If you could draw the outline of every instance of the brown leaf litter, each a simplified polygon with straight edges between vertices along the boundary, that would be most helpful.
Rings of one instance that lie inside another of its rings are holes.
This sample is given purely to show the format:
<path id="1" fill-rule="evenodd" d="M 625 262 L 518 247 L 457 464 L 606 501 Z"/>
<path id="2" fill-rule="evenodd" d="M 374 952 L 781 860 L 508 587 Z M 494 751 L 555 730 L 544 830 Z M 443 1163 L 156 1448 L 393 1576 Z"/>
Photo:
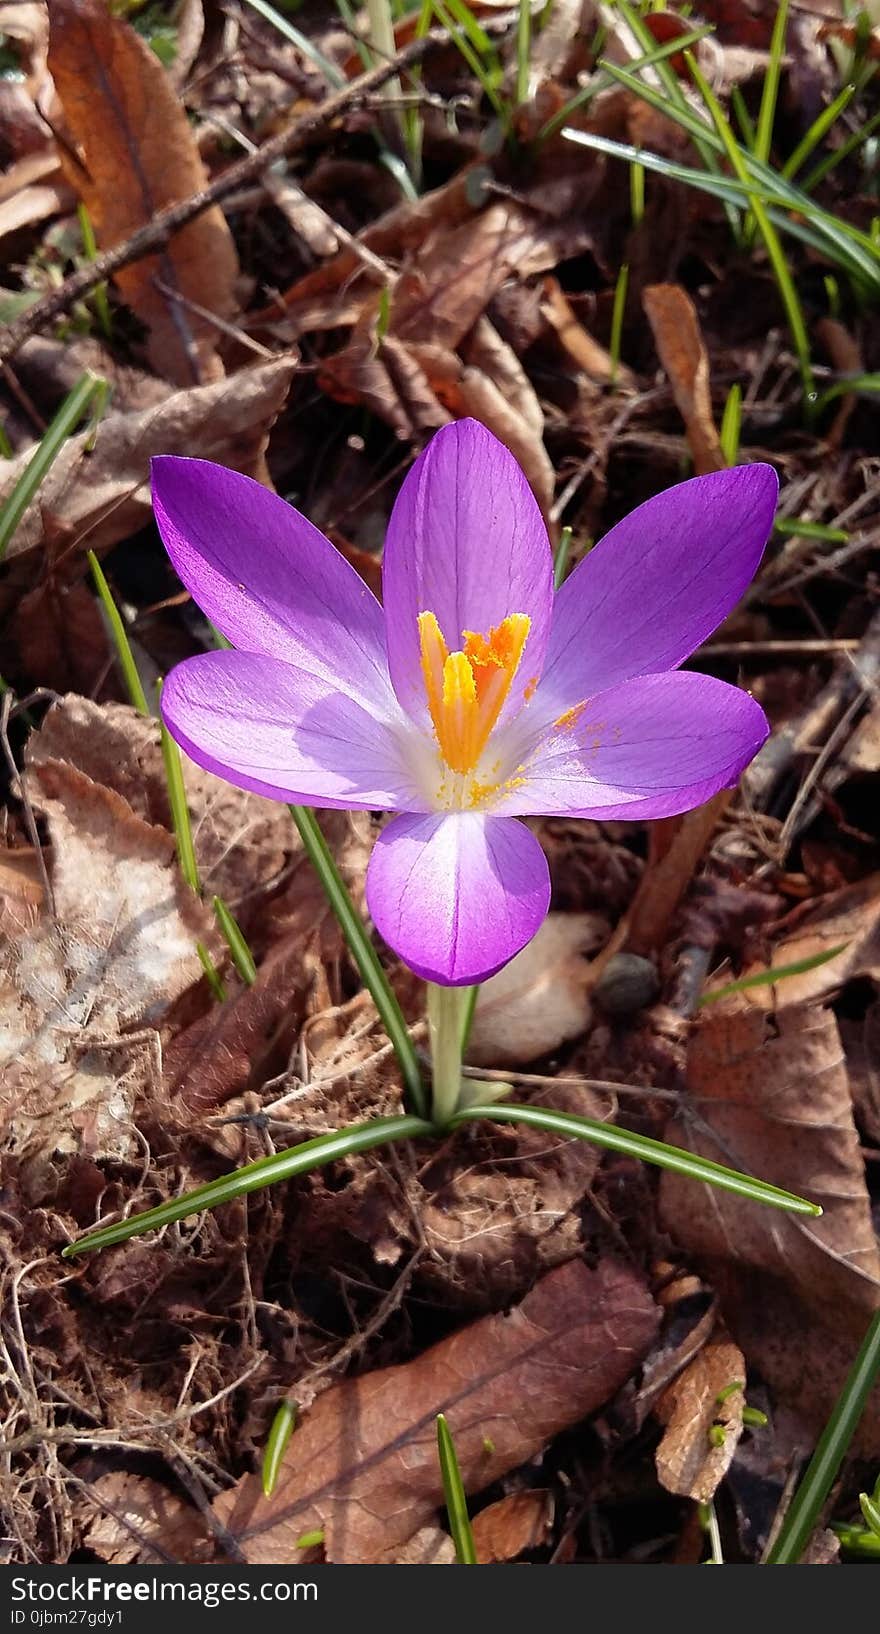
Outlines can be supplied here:
<path id="1" fill-rule="evenodd" d="M 215 1511 L 235 1542 L 238 1557 L 259 1565 L 296 1559 L 296 1540 L 306 1532 L 323 1529 L 325 1557 L 330 1563 L 381 1563 L 432 1517 L 443 1501 L 435 1428 L 436 1413 L 446 1414 L 467 1491 L 478 1492 L 538 1453 L 555 1433 L 594 1412 L 629 1376 L 649 1346 L 657 1325 L 657 1312 L 641 1276 L 623 1264 L 603 1259 L 595 1271 L 575 1260 L 546 1276 L 509 1315 L 486 1317 L 405 1364 L 341 1382 L 318 1399 L 293 1437 L 274 1495 L 266 1501 L 257 1476 L 249 1476 L 216 1502 Z"/>
<path id="2" fill-rule="evenodd" d="M 87 206 L 101 250 L 116 247 L 167 206 L 203 191 L 209 181 L 189 121 L 165 70 L 150 46 L 122 17 L 109 15 L 99 0 L 51 0 L 49 63 L 72 143 L 59 149 L 68 178 Z M 182 385 L 207 384 L 224 373 L 216 348 L 217 330 L 209 315 L 228 318 L 234 313 L 238 260 L 234 242 L 222 211 L 216 205 L 183 227 L 157 255 L 145 257 L 117 271 L 114 279 L 124 299 L 149 329 L 148 356 L 158 375 Z"/>

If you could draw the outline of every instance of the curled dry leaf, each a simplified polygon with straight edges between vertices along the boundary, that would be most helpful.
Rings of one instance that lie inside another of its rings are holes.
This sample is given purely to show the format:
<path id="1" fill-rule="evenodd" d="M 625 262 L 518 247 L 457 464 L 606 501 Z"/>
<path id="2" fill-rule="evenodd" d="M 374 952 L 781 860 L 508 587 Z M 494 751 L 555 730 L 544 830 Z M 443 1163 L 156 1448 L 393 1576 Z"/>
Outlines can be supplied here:
<path id="1" fill-rule="evenodd" d="M 842 947 L 839 955 L 814 968 L 785 978 L 783 982 L 746 989 L 742 997 L 758 1010 L 774 1010 L 779 1003 L 800 1005 L 825 1000 L 849 981 L 861 976 L 880 983 L 880 874 L 875 873 L 856 883 L 796 909 L 782 924 L 783 934 L 774 947 L 771 960 L 756 960 L 743 974 L 790 965 Z"/>
<path id="2" fill-rule="evenodd" d="M 67 440 L 41 487 L 39 498 L 28 508 L 7 550 L 8 562 L 41 548 L 45 542 L 47 516 L 82 550 L 91 547 L 100 553 L 130 535 L 150 519 L 149 462 L 151 455 L 173 453 L 211 459 L 258 478 L 266 474 L 263 461 L 268 432 L 286 398 L 295 363 L 288 356 L 203 387 L 174 392 L 161 403 L 136 412 L 108 414 L 93 437 L 85 432 Z M 34 453 L 32 447 L 3 465 L 0 504 L 6 499 Z"/>
<path id="3" fill-rule="evenodd" d="M 528 1550 L 537 1548 L 546 1542 L 553 1520 L 553 1500 L 549 1490 L 531 1489 L 505 1496 L 479 1513 L 473 1520 L 473 1534 L 479 1564 L 495 1564 L 514 1560 Z"/>
<path id="4" fill-rule="evenodd" d="M 607 349 L 594 339 L 577 318 L 557 279 L 549 275 L 543 282 L 542 314 L 557 336 L 560 343 L 578 369 L 595 381 L 605 384 L 611 381 L 614 374 L 613 360 Z M 619 384 L 629 386 L 635 384 L 635 377 L 626 364 L 618 363 L 616 377 Z"/>
<path id="5" fill-rule="evenodd" d="M 593 914 L 550 914 L 531 943 L 479 990 L 467 1053 L 470 1063 L 489 1066 L 521 1065 L 549 1053 L 586 1031 L 592 1015 L 588 994 L 590 971 L 585 955 L 596 952 L 608 935 L 608 924 L 601 916 Z"/>
<path id="6" fill-rule="evenodd" d="M 444 1500 L 436 1450 L 435 1417 L 442 1410 L 449 1423 L 467 1492 L 479 1491 L 539 1452 L 554 1435 L 592 1413 L 620 1387 L 638 1365 L 656 1331 L 657 1312 L 644 1281 L 633 1268 L 604 1258 L 594 1270 L 575 1260 L 547 1275 L 510 1314 L 484 1317 L 407 1363 L 336 1384 L 318 1398 L 291 1442 L 275 1493 L 266 1501 L 258 1477 L 249 1475 L 215 1501 L 215 1511 L 250 1564 L 275 1564 L 296 1559 L 295 1542 L 305 1532 L 322 1528 L 329 1563 L 379 1564 L 394 1558 L 404 1543 L 430 1521 Z"/>
<path id="7" fill-rule="evenodd" d="M 822 1009 L 789 1008 L 769 1019 L 756 1009 L 725 1007 L 702 1015 L 688 1053 L 687 1084 L 697 1118 L 669 1126 L 665 1138 L 817 1201 L 826 1212 L 818 1220 L 789 1216 L 663 1171 L 660 1194 L 662 1219 L 679 1244 L 703 1263 L 765 1272 L 789 1286 L 814 1315 L 860 1337 L 868 1316 L 880 1302 L 880 1253 L 873 1225 L 840 1037 L 835 1016 Z"/>
<path id="8" fill-rule="evenodd" d="M 126 21 L 109 14 L 100 0 L 54 0 L 50 9 L 49 64 L 69 131 L 79 155 L 74 162 L 60 149 L 70 181 L 87 205 L 102 250 L 124 242 L 166 206 L 204 191 L 208 178 L 187 116 L 158 57 Z M 238 261 L 232 237 L 221 210 L 213 206 L 175 233 L 164 250 L 131 263 L 113 275 L 123 297 L 149 330 L 148 358 L 158 374 L 179 384 L 204 383 L 221 377 L 224 369 L 214 348 L 217 328 L 186 303 L 191 302 L 226 319 L 234 312 Z"/>
<path id="9" fill-rule="evenodd" d="M 100 1476 L 84 1489 L 94 1516 L 84 1530 L 83 1543 L 101 1560 L 115 1567 L 168 1564 L 184 1556 L 192 1562 L 209 1561 L 212 1553 L 212 1542 L 201 1518 L 192 1507 L 152 1478 L 121 1469 Z"/>
<path id="10" fill-rule="evenodd" d="M 703 474 L 722 469 L 726 464 L 712 415 L 708 356 L 693 302 L 682 287 L 676 284 L 655 284 L 644 289 L 642 297 L 644 308 L 652 329 L 658 353 L 669 380 L 677 406 L 684 422 L 696 473 Z"/>
<path id="11" fill-rule="evenodd" d="M 727 1472 L 742 1434 L 745 1378 L 745 1361 L 739 1348 L 728 1340 L 717 1340 L 705 1346 L 667 1388 L 654 1409 L 666 1429 L 654 1456 L 659 1479 L 667 1490 L 703 1503 L 710 1501 Z M 724 1432 L 713 1437 L 713 1429 Z"/>
<path id="12" fill-rule="evenodd" d="M 123 797 L 138 817 L 171 831 L 172 823 L 157 720 L 122 704 L 104 704 L 70 693 L 51 707 L 38 733 L 32 735 L 27 748 L 27 765 L 38 766 L 47 760 L 62 760 Z M 245 892 L 255 893 L 279 874 L 289 854 L 300 850 L 298 836 L 285 806 L 239 789 L 195 765 L 184 754 L 182 767 L 200 876 L 205 891 L 236 903 Z"/>
<path id="13" fill-rule="evenodd" d="M 669 939 L 671 921 L 683 897 L 693 881 L 696 870 L 733 795 L 732 790 L 722 790 L 707 802 L 680 817 L 662 819 L 651 824 L 649 863 L 642 877 L 628 917 L 627 944 L 631 951 L 642 954 L 661 950 Z"/>
<path id="14" fill-rule="evenodd" d="M 3 1110 L 6 1144 L 28 1160 L 79 1150 L 93 1156 L 128 1154 L 132 1141 L 128 1126 L 135 1090 L 156 1075 L 156 1028 L 173 1000 L 202 975 L 194 942 L 208 930 L 208 914 L 182 884 L 174 862 L 174 842 L 168 833 L 137 818 L 126 801 L 64 762 L 47 760 L 27 774 L 28 793 L 47 819 L 51 849 L 52 918 L 47 913 L 9 946 L 0 985 L 0 1046 L 3 1071 Z"/>

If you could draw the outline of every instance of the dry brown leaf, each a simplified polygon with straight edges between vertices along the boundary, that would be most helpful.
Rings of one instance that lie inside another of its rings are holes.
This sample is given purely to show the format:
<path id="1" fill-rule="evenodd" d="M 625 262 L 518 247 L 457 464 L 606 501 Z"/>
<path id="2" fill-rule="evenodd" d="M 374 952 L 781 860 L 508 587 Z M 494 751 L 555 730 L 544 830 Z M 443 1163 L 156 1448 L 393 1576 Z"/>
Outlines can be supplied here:
<path id="1" fill-rule="evenodd" d="M 732 790 L 723 790 L 705 804 L 679 817 L 662 819 L 651 825 L 651 854 L 628 916 L 627 946 L 635 953 L 646 954 L 661 949 L 668 939 L 671 921 L 682 898 L 693 880 L 695 872 L 718 824 L 733 796 Z"/>
<path id="2" fill-rule="evenodd" d="M 684 422 L 697 474 L 704 474 L 724 468 L 726 464 L 712 415 L 708 357 L 694 304 L 683 288 L 676 284 L 655 284 L 644 289 L 642 297 L 644 308 L 652 329 L 659 356 L 669 379 L 677 406 Z"/>
<path id="3" fill-rule="evenodd" d="M 122 704 L 101 704 L 71 693 L 54 704 L 27 746 L 27 765 L 38 766 L 46 760 L 64 760 L 94 780 L 121 795 L 140 818 L 169 830 L 173 827 L 157 720 Z M 301 849 L 286 806 L 239 789 L 181 757 L 197 860 L 204 889 L 234 904 L 242 894 L 255 892 L 279 875 L 288 855 Z"/>
<path id="4" fill-rule="evenodd" d="M 479 1491 L 541 1450 L 554 1435 L 591 1414 L 625 1382 L 648 1349 L 657 1326 L 657 1312 L 644 1281 L 630 1266 L 603 1259 L 595 1270 L 575 1260 L 547 1275 L 510 1314 L 484 1317 L 405 1364 L 339 1383 L 318 1398 L 293 1439 L 273 1498 L 265 1500 L 258 1476 L 247 1476 L 215 1502 L 215 1510 L 249 1563 L 272 1564 L 296 1560 L 295 1541 L 307 1531 L 322 1528 L 329 1563 L 370 1564 L 392 1560 L 404 1543 L 430 1521 L 444 1499 L 436 1448 L 435 1417 L 441 1410 L 449 1421 L 466 1490 Z"/>
<path id="5" fill-rule="evenodd" d="M 0 937 L 14 940 L 33 927 L 40 916 L 44 902 L 43 876 L 37 852 L 32 848 L 0 851 Z"/>
<path id="6" fill-rule="evenodd" d="M 92 1155 L 130 1154 L 132 1139 L 129 1122 L 134 1093 L 156 1073 L 155 1030 L 173 999 L 202 976 L 195 937 L 208 934 L 209 914 L 183 885 L 174 862 L 174 839 L 164 830 L 147 824 L 118 796 L 61 761 L 47 761 L 27 774 L 28 793 L 46 817 L 51 845 L 51 881 L 55 907 L 8 949 L 0 986 L 5 1141 L 31 1160 L 80 1149 Z"/>
<path id="7" fill-rule="evenodd" d="M 543 282 L 542 314 L 579 370 L 597 382 L 608 383 L 614 374 L 613 361 L 609 352 L 594 339 L 579 321 L 556 278 L 549 275 Z M 634 384 L 634 375 L 627 365 L 618 363 L 616 377 L 619 383 L 628 386 Z"/>
<path id="8" fill-rule="evenodd" d="M 768 968 L 789 966 L 842 945 L 842 951 L 835 957 L 809 971 L 787 977 L 777 985 L 761 985 L 746 990 L 743 996 L 752 1007 L 771 1011 L 780 1003 L 796 1005 L 825 1000 L 849 981 L 862 976 L 880 983 L 880 874 L 875 873 L 856 883 L 796 909 L 784 922 L 782 938 L 775 944 L 771 960 L 758 960 L 745 971 L 746 975 Z"/>
<path id="9" fill-rule="evenodd" d="M 188 118 L 161 63 L 146 41 L 123 19 L 109 14 L 100 0 L 51 0 L 49 65 L 80 162 L 66 162 L 69 179 L 88 207 L 102 250 L 121 244 L 166 206 L 204 191 L 208 179 Z M 176 232 L 164 250 L 121 268 L 113 275 L 122 295 L 149 330 L 148 356 L 157 373 L 181 385 L 220 379 L 224 370 L 215 349 L 216 327 L 185 304 L 188 300 L 225 319 L 235 311 L 235 282 L 239 266 L 233 240 L 221 210 L 213 206 Z"/>
<path id="10" fill-rule="evenodd" d="M 554 1051 L 564 1042 L 586 1032 L 592 1014 L 588 994 L 590 971 L 584 955 L 594 953 L 607 937 L 608 923 L 596 914 L 550 914 L 531 943 L 497 974 L 480 986 L 466 1058 L 474 1064 L 490 1066 L 521 1065 Z"/>
<path id="11" fill-rule="evenodd" d="M 113 1566 L 170 1564 L 182 1557 L 193 1563 L 210 1561 L 213 1549 L 212 1541 L 198 1512 L 150 1477 L 115 1469 L 88 1484 L 87 1495 L 97 1512 L 83 1532 L 83 1544 L 101 1560 Z"/>
<path id="12" fill-rule="evenodd" d="M 655 1454 L 658 1479 L 668 1491 L 708 1504 L 730 1467 L 743 1427 L 742 1416 L 746 1375 L 744 1358 L 735 1343 L 718 1339 L 703 1348 L 665 1391 L 654 1409 L 666 1429 Z M 718 1445 L 710 1436 L 715 1426 L 725 1432 Z"/>
<path id="13" fill-rule="evenodd" d="M 756 1009 L 725 1007 L 702 1014 L 688 1053 L 687 1084 L 699 1121 L 672 1124 L 663 1137 L 821 1203 L 825 1212 L 819 1220 L 792 1216 L 663 1171 L 660 1193 L 662 1218 L 678 1243 L 701 1262 L 733 1267 L 740 1279 L 760 1270 L 789 1285 L 810 1311 L 839 1329 L 861 1335 L 867 1318 L 880 1302 L 880 1253 L 873 1225 L 840 1037 L 834 1015 L 813 1007 L 780 1009 L 772 1020 Z"/>
<path id="14" fill-rule="evenodd" d="M 9 562 L 44 546 L 47 515 L 83 549 L 90 547 L 101 553 L 145 524 L 151 513 L 148 483 L 150 456 L 169 453 L 209 458 L 255 477 L 265 474 L 263 460 L 268 431 L 285 400 L 295 365 L 291 358 L 285 357 L 207 386 L 173 392 L 164 402 L 137 412 L 108 415 L 99 426 L 90 453 L 91 436 L 85 432 L 68 439 L 42 485 L 38 499 L 27 510 L 6 553 Z M 31 447 L 4 464 L 0 506 L 34 453 Z"/>
<path id="15" fill-rule="evenodd" d="M 549 1490 L 531 1489 L 507 1495 L 480 1512 L 474 1519 L 472 1528 L 479 1564 L 492 1564 L 512 1561 L 528 1550 L 537 1548 L 546 1542 L 553 1519 L 553 1500 Z"/>
<path id="16" fill-rule="evenodd" d="M 412 1536 L 394 1557 L 393 1565 L 425 1565 L 456 1564 L 457 1560 L 454 1542 L 449 1534 L 444 1532 L 437 1526 L 427 1526 L 422 1528 Z"/>

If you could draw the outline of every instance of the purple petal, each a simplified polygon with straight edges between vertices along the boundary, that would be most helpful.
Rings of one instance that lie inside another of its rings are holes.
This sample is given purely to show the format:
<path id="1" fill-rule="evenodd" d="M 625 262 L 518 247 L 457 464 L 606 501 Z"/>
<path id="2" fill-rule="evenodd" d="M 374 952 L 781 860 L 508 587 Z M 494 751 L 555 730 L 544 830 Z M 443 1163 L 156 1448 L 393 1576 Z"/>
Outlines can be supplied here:
<path id="1" fill-rule="evenodd" d="M 163 455 L 152 460 L 153 499 L 157 525 L 177 573 L 204 613 L 237 648 L 297 664 L 340 685 L 367 706 L 397 713 L 388 680 L 381 607 L 358 574 L 304 516 L 253 480 L 211 462 Z"/>
<path id="2" fill-rule="evenodd" d="M 381 936 L 418 976 L 445 985 L 480 983 L 508 962 L 536 933 L 547 913 L 550 893 L 548 865 L 537 839 L 523 824 L 503 818 L 457 813 L 424 816 L 400 814 L 384 829 L 374 849 L 367 872 L 367 903 Z"/>
<path id="3" fill-rule="evenodd" d="M 595 695 L 572 725 L 559 727 L 535 749 L 526 764 L 522 785 L 513 792 L 503 809 L 513 814 L 558 814 L 604 818 L 656 818 L 678 814 L 699 805 L 723 788 L 733 786 L 770 731 L 763 710 L 748 693 L 714 678 L 690 672 L 671 671 L 666 674 L 638 677 Z"/>
<path id="4" fill-rule="evenodd" d="M 614 527 L 589 554 L 558 592 L 540 692 L 564 707 L 628 678 L 674 668 L 696 649 L 734 607 L 755 574 L 774 519 L 779 481 L 770 465 L 754 464 L 695 478 L 674 487 L 647 501 Z"/>
<path id="5" fill-rule="evenodd" d="M 233 650 L 224 650 L 195 656 L 172 669 L 162 690 L 161 711 L 169 731 L 193 761 L 235 785 L 275 799 L 325 807 L 384 809 L 412 806 L 415 792 L 398 750 L 398 737 L 337 685 L 270 657 Z"/>
<path id="6" fill-rule="evenodd" d="M 389 664 L 395 691 L 404 709 L 415 720 L 424 721 L 427 715 L 417 619 L 421 612 L 434 612 L 450 651 L 461 649 L 464 630 L 486 634 L 511 614 L 527 614 L 532 622 L 522 660 L 500 719 L 516 714 L 526 688 L 540 676 L 548 637 L 553 598 L 552 552 L 541 512 L 526 479 L 513 456 L 481 423 L 464 419 L 440 430 L 415 464 L 401 487 L 388 527 L 383 560 L 383 596 Z"/>

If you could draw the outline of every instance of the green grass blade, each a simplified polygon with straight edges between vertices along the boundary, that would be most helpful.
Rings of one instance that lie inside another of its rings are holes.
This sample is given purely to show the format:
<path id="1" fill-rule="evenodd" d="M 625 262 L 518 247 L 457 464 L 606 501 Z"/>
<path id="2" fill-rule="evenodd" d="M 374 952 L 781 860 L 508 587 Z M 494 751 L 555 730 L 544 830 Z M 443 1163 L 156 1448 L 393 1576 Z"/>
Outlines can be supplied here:
<path id="1" fill-rule="evenodd" d="M 537 138 L 539 143 L 559 128 L 574 111 L 590 101 L 607 87 L 607 70 L 601 62 L 588 84 L 580 90 L 542 126 Z M 654 45 L 651 51 L 630 63 L 629 68 L 633 74 L 644 68 L 651 67 L 678 53 L 688 46 L 695 44 L 712 32 L 711 25 L 704 25 L 672 40 Z"/>
<path id="2" fill-rule="evenodd" d="M 629 277 L 629 265 L 625 261 L 620 267 L 614 291 L 609 349 L 610 364 L 609 383 L 612 389 L 616 384 L 619 369 L 622 332 L 627 297 Z"/>
<path id="3" fill-rule="evenodd" d="M 453 1441 L 445 1417 L 441 1412 L 436 1419 L 438 1452 L 450 1531 L 455 1547 L 458 1564 L 478 1564 L 472 1528 L 467 1509 L 466 1497 Z"/>
<path id="4" fill-rule="evenodd" d="M 871 137 L 880 125 L 880 110 L 859 127 L 837 148 L 816 165 L 803 180 L 801 185 L 806 193 L 812 193 L 822 180 L 838 165 L 847 158 L 861 145 Z"/>
<path id="5" fill-rule="evenodd" d="M 91 294 L 90 299 L 102 333 L 106 339 L 112 340 L 112 323 L 106 282 L 97 284 Z M 83 244 L 83 250 L 88 261 L 93 262 L 98 258 L 98 249 L 92 222 L 86 205 L 81 200 L 77 205 L 77 212 Z"/>
<path id="6" fill-rule="evenodd" d="M 598 1121 L 541 1107 L 502 1103 L 485 1105 L 473 1105 L 456 1113 L 449 1123 L 452 1129 L 464 1122 L 485 1119 L 498 1122 L 521 1123 L 569 1138 L 582 1139 L 700 1181 L 770 1207 L 815 1217 L 823 1214 L 820 1206 L 798 1196 L 680 1148 Z"/>
<path id="7" fill-rule="evenodd" d="M 833 1483 L 864 1411 L 869 1394 L 880 1372 L 880 1311 L 871 1320 L 862 1344 L 802 1480 L 796 1491 L 765 1564 L 798 1564 L 819 1519 Z"/>
<path id="8" fill-rule="evenodd" d="M 554 557 L 554 587 L 557 591 L 565 579 L 570 552 L 573 530 L 570 526 L 564 526 L 561 531 L 559 540 Z"/>
<path id="9" fill-rule="evenodd" d="M 849 104 L 856 92 L 856 86 L 851 83 L 844 86 L 828 107 L 822 110 L 791 154 L 781 167 L 781 175 L 787 179 L 792 179 Z"/>
<path id="10" fill-rule="evenodd" d="M 405 1139 L 435 1135 L 434 1127 L 426 1121 L 409 1115 L 372 1120 L 340 1131 L 322 1135 L 258 1160 L 147 1211 L 90 1233 L 63 1249 L 63 1257 L 70 1258 L 85 1252 L 92 1252 L 125 1241 L 208 1209 L 216 1208 L 237 1198 L 325 1166 L 333 1161 Z"/>
<path id="11" fill-rule="evenodd" d="M 338 90 L 347 83 L 342 70 L 332 61 L 304 34 L 265 0 L 244 0 L 248 6 L 270 24 L 303 54 L 324 76 L 328 83 Z"/>
<path id="12" fill-rule="evenodd" d="M 262 1489 L 265 1498 L 270 1498 L 274 1492 L 283 1459 L 295 1428 L 298 1408 L 296 1403 L 288 1400 L 281 1403 L 273 1419 L 263 1456 L 261 1474 Z"/>
<path id="13" fill-rule="evenodd" d="M 94 551 L 90 549 L 87 556 L 95 585 L 110 627 L 117 656 L 131 705 L 143 715 L 148 716 L 150 712 L 144 688 L 132 652 L 126 629 L 101 566 Z"/>
<path id="14" fill-rule="evenodd" d="M 811 538 L 834 543 L 848 543 L 851 534 L 845 529 L 824 524 L 807 519 L 794 517 L 795 518 L 777 518 L 774 523 L 774 531 L 783 536 Z"/>
<path id="15" fill-rule="evenodd" d="M 874 395 L 880 392 L 880 373 L 870 373 L 844 377 L 822 392 L 818 401 L 818 407 L 820 411 L 837 398 L 852 393 L 856 395 Z"/>
<path id="16" fill-rule="evenodd" d="M 754 149 L 756 156 L 765 162 L 769 160 L 773 129 L 777 107 L 782 61 L 784 53 L 789 7 L 789 0 L 779 0 L 771 38 L 767 69 L 765 74 L 755 134 Z"/>
<path id="17" fill-rule="evenodd" d="M 795 285 L 776 230 L 757 192 L 751 192 L 749 203 L 775 276 L 798 358 L 805 403 L 809 411 L 816 402 L 816 393 L 806 324 Z M 749 185 L 750 177 L 743 156 L 718 101 L 692 55 L 687 52 L 686 59 L 691 75 L 703 99 L 738 179 L 745 185 Z"/>
<path id="18" fill-rule="evenodd" d="M 420 1116 L 425 1116 L 427 1102 L 417 1055 L 400 1007 L 362 921 L 355 907 L 328 847 L 313 810 L 305 807 L 290 805 L 290 810 L 306 851 L 317 873 L 329 903 L 338 920 L 352 956 L 371 995 L 397 1057 L 409 1103 Z"/>
<path id="19" fill-rule="evenodd" d="M 184 880 L 194 892 L 199 893 L 201 886 L 193 840 L 189 809 L 187 802 L 179 747 L 166 728 L 164 722 L 160 721 L 160 738 L 173 827 L 176 841 L 178 861 Z M 157 687 L 161 693 L 161 682 Z"/>
<path id="20" fill-rule="evenodd" d="M 212 898 L 212 906 L 220 929 L 228 946 L 235 967 L 244 982 L 249 986 L 253 986 L 257 978 L 257 970 L 252 953 L 234 915 L 222 898 L 216 895 Z"/>
<path id="21" fill-rule="evenodd" d="M 531 19 L 530 0 L 518 0 L 516 51 L 517 70 L 516 79 L 516 94 L 518 106 L 524 104 L 528 98 L 529 88 L 531 41 Z"/>
<path id="22" fill-rule="evenodd" d="M 4 557 L 9 544 L 19 524 L 67 439 L 75 429 L 92 404 L 96 396 L 107 390 L 107 382 L 97 375 L 85 373 L 65 399 L 43 436 L 32 457 L 0 509 L 0 562 Z"/>
<path id="23" fill-rule="evenodd" d="M 197 942 L 196 950 L 206 978 L 213 994 L 218 1003 L 225 1003 L 227 995 L 223 981 L 206 947 L 201 942 Z"/>
<path id="24" fill-rule="evenodd" d="M 705 992 L 698 1001 L 698 1008 L 703 1008 L 730 996 L 752 988 L 773 985 L 788 978 L 809 972 L 837 957 L 849 944 L 843 943 L 830 949 L 787 965 L 766 969 L 731 981 L 718 988 Z"/>
<path id="25" fill-rule="evenodd" d="M 736 465 L 740 445 L 742 390 L 740 383 L 735 381 L 729 391 L 724 407 L 719 437 L 722 453 L 728 466 Z"/>

